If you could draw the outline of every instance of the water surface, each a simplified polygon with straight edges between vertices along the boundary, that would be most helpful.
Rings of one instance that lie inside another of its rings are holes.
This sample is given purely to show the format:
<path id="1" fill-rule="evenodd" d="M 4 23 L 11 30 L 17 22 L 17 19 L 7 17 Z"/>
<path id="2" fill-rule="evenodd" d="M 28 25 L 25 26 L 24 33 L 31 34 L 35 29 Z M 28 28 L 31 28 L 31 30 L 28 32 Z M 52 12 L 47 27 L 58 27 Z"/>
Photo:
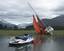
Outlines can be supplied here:
<path id="1" fill-rule="evenodd" d="M 0 51 L 64 51 L 64 37 L 58 38 L 46 38 L 46 39 L 41 42 L 43 43 L 38 44 L 34 45 L 36 44 L 31 44 L 23 46 L 16 48 L 18 47 L 10 47 L 9 48 L 8 43 L 10 36 L 5 36 L 7 37 L 0 37 Z"/>

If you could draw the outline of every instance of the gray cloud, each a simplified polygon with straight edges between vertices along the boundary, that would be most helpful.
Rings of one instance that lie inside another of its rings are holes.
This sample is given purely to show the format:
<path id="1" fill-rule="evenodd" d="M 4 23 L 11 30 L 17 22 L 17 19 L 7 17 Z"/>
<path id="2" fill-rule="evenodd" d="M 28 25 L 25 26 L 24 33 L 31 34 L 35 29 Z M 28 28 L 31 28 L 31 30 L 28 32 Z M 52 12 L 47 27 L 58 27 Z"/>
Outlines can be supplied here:
<path id="1" fill-rule="evenodd" d="M 56 15 L 60 15 L 64 14 L 64 4 L 63 6 L 64 0 L 54 0 L 56 1 L 53 0 L 0 0 L 0 17 L 12 23 L 14 22 L 18 22 L 16 24 L 20 23 L 24 22 L 22 23 L 27 22 L 32 22 L 32 16 L 34 13 L 30 8 L 27 3 L 27 1 L 31 2 L 30 3 L 33 7 L 40 17 L 47 16 L 49 17 L 47 18 L 52 18 Z"/>

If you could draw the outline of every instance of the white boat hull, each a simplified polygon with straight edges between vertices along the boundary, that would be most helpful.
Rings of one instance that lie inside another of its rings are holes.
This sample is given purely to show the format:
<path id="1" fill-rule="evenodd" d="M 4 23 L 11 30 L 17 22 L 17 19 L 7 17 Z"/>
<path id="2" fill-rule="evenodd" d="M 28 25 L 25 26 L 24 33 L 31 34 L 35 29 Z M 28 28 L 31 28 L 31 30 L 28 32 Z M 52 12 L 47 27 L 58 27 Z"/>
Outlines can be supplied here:
<path id="1" fill-rule="evenodd" d="M 24 45 L 32 43 L 34 39 L 33 38 L 29 38 L 25 41 L 21 39 L 16 39 L 13 41 L 14 40 L 9 41 L 9 46 L 15 46 L 15 47 Z"/>

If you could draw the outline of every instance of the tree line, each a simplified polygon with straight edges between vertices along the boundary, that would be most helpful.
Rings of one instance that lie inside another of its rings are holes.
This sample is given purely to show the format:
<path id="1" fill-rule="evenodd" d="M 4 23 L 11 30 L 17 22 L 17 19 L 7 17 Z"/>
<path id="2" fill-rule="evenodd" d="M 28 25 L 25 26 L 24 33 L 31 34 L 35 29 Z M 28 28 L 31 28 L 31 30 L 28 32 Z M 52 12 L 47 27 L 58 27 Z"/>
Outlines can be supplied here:
<path id="1" fill-rule="evenodd" d="M 0 29 L 18 29 L 18 28 L 15 24 L 12 28 L 12 26 L 7 27 L 9 26 L 0 24 Z"/>

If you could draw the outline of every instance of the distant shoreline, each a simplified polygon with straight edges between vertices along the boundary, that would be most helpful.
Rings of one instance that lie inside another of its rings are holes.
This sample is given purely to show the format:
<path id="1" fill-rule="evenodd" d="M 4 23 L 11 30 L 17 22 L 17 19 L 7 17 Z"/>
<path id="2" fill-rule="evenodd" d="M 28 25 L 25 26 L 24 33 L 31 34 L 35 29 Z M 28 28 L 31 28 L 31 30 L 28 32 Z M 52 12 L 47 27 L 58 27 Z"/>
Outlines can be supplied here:
<path id="1" fill-rule="evenodd" d="M 13 30 L 1 29 L 0 32 L 0 36 L 12 36 L 21 35 L 27 33 L 29 33 L 30 35 L 30 33 L 34 34 L 35 33 L 34 30 Z"/>
<path id="2" fill-rule="evenodd" d="M 1 29 L 0 32 L 0 36 L 12 36 L 21 35 L 26 33 L 35 35 L 35 31 L 33 30 L 7 30 Z M 64 36 L 64 30 L 54 30 L 54 33 L 53 31 L 54 36 Z"/>

